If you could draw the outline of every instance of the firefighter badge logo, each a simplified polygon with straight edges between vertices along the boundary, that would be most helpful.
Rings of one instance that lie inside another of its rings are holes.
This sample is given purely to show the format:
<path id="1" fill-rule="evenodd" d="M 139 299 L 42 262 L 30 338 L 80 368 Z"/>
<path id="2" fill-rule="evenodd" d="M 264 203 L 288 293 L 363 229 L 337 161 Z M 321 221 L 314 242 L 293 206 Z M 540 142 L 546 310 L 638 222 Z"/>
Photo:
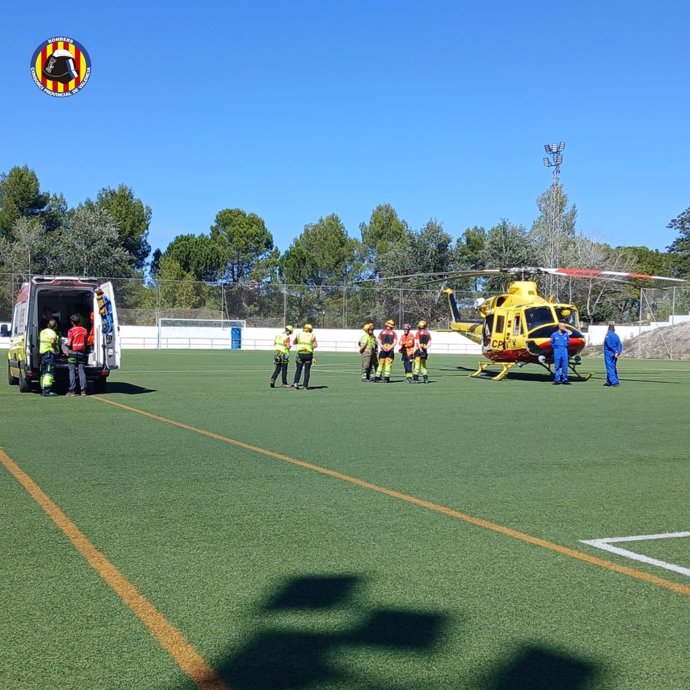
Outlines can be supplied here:
<path id="1" fill-rule="evenodd" d="M 70 96 L 82 90 L 88 81 L 91 73 L 91 60 L 85 48 L 78 42 L 71 38 L 65 37 L 55 37 L 47 40 L 37 47 L 31 60 L 30 69 L 34 83 L 46 94 L 56 97 L 65 97 Z"/>

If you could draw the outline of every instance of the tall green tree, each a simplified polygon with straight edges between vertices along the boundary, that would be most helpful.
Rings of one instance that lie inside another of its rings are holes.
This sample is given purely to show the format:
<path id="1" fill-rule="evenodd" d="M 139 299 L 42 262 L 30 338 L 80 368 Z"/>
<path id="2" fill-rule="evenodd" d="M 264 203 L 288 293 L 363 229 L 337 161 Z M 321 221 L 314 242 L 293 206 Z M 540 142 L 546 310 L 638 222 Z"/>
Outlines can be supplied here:
<path id="1" fill-rule="evenodd" d="M 451 249 L 452 237 L 444 229 L 442 224 L 435 219 L 430 219 L 413 237 L 413 250 L 415 258 L 415 262 L 419 272 L 447 272 L 452 269 L 454 257 Z"/>
<path id="2" fill-rule="evenodd" d="M 336 214 L 320 218 L 316 223 L 306 225 L 301 235 L 295 239 L 283 256 L 281 262 L 281 272 L 286 283 L 293 284 L 305 284 L 322 286 L 331 285 L 340 285 L 351 280 L 355 269 L 359 243 L 348 235 L 344 225 Z"/>
<path id="3" fill-rule="evenodd" d="M 279 276 L 288 287 L 288 317 L 294 320 L 306 319 L 322 327 L 326 325 L 342 325 L 343 302 L 347 289 L 341 286 L 351 282 L 358 273 L 358 260 L 361 250 L 358 241 L 349 237 L 341 220 L 336 214 L 320 218 L 316 223 L 306 225 L 301 235 L 296 238 L 280 259 Z M 339 314 L 338 321 L 327 321 L 326 315 Z"/>
<path id="4" fill-rule="evenodd" d="M 255 280 L 262 276 L 257 276 L 257 271 L 272 254 L 274 247 L 273 237 L 266 227 L 263 219 L 254 213 L 247 213 L 240 209 L 224 209 L 217 214 L 210 233 L 210 240 L 217 248 L 223 262 L 219 277 L 223 282 L 238 283 L 245 280 Z"/>
<path id="5" fill-rule="evenodd" d="M 381 254 L 376 258 L 379 269 L 379 277 L 395 280 L 395 276 L 413 276 L 426 273 L 447 272 L 453 268 L 455 258 L 452 249 L 452 238 L 444 229 L 441 223 L 434 219 L 430 219 L 418 232 L 412 232 L 405 228 L 405 232 L 399 236 L 395 242 L 387 242 L 381 245 Z M 428 276 L 400 279 L 410 285 L 420 285 L 428 281 Z"/>
<path id="6" fill-rule="evenodd" d="M 63 227 L 50 235 L 49 249 L 50 253 L 46 261 L 46 272 L 67 275 L 105 277 L 124 277 L 132 274 L 129 254 L 119 243 L 118 229 L 110 214 L 103 210 L 82 205 L 70 212 Z"/>
<path id="7" fill-rule="evenodd" d="M 673 277 L 676 266 L 673 254 L 651 249 L 645 246 L 620 246 L 615 248 L 615 251 L 623 253 L 633 259 L 632 263 L 636 272 L 653 275 Z"/>
<path id="8" fill-rule="evenodd" d="M 382 269 L 379 263 L 380 259 L 391 250 L 395 251 L 395 245 L 408 243 L 410 239 L 410 229 L 405 221 L 400 219 L 395 209 L 389 204 L 383 204 L 376 207 L 372 212 L 369 222 L 360 224 L 361 241 L 364 269 L 366 273 L 365 278 L 376 278 L 382 274 Z"/>
<path id="9" fill-rule="evenodd" d="M 456 241 L 453 251 L 453 259 L 452 270 L 457 271 L 479 271 L 485 268 L 486 257 L 484 251 L 487 238 L 487 231 L 483 227 L 473 226 L 466 229 Z M 454 283 L 457 289 L 468 290 L 479 290 L 481 285 L 485 280 L 480 276 L 458 278 Z"/>
<path id="10" fill-rule="evenodd" d="M 153 293 L 157 300 L 156 308 L 164 314 L 169 313 L 169 309 L 181 309 L 185 310 L 198 309 L 206 305 L 206 285 L 196 280 L 194 275 L 185 269 L 173 256 L 165 254 L 161 257 L 157 283 Z"/>
<path id="11" fill-rule="evenodd" d="M 205 234 L 198 235 L 187 234 L 177 236 L 168 246 L 163 256 L 174 261 L 181 269 L 184 274 L 197 281 L 216 281 L 222 276 L 226 263 L 226 255 L 221 246 L 212 240 L 210 236 Z"/>
<path id="12" fill-rule="evenodd" d="M 114 221 L 118 234 L 118 243 L 130 256 L 130 265 L 136 269 L 143 269 L 151 249 L 148 240 L 148 234 L 152 213 L 151 208 L 135 197 L 133 190 L 122 183 L 115 189 L 108 187 L 102 188 L 98 193 L 95 201 L 88 199 L 83 203 L 86 208 L 106 211 Z"/>
<path id="13" fill-rule="evenodd" d="M 456 241 L 455 252 L 455 256 L 456 268 L 460 269 L 475 270 L 480 270 L 484 268 L 485 255 L 483 251 L 487 238 L 487 233 L 484 227 L 474 226 L 465 230 L 460 238 Z"/>
<path id="14" fill-rule="evenodd" d="M 35 273 L 43 273 L 46 265 L 46 254 L 48 247 L 45 230 L 38 217 L 19 217 L 13 225 L 10 237 L 0 236 L 0 271 L 21 275 L 26 278 Z"/>
<path id="15" fill-rule="evenodd" d="M 534 249 L 527 230 L 521 225 L 515 225 L 506 219 L 502 220 L 488 231 L 485 242 L 480 254 L 480 261 L 488 268 L 507 268 L 528 266 L 534 263 Z M 505 279 L 501 278 L 493 281 L 502 287 L 506 287 L 506 282 L 510 282 L 511 278 Z"/>
<path id="16" fill-rule="evenodd" d="M 690 206 L 678 216 L 669 222 L 667 227 L 677 232 L 678 236 L 667 249 L 668 253 L 672 256 L 673 260 L 674 274 L 678 277 L 685 278 L 690 276 Z"/>
<path id="17" fill-rule="evenodd" d="M 35 172 L 25 165 L 21 167 L 17 166 L 0 175 L 0 236 L 11 238 L 14 224 L 20 218 L 34 218 L 39 219 L 45 233 L 58 228 L 66 211 L 66 205 L 62 195 L 52 196 L 48 193 L 40 191 L 40 183 Z"/>

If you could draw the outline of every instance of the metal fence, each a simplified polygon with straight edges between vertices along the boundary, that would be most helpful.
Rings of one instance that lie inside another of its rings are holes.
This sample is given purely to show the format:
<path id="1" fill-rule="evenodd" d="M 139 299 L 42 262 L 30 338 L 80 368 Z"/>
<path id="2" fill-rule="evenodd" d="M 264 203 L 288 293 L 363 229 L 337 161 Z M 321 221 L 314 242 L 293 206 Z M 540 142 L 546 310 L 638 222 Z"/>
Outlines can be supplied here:
<path id="1" fill-rule="evenodd" d="M 156 326 L 160 318 L 227 319 L 242 319 L 251 327 L 281 327 L 287 323 L 298 324 L 310 321 L 316 328 L 360 328 L 364 322 L 372 321 L 379 327 L 386 319 L 393 319 L 398 326 L 424 318 L 433 329 L 448 328 L 450 319 L 446 296 L 440 290 L 416 289 L 361 283 L 353 285 L 326 286 L 287 285 L 278 283 L 226 285 L 187 281 L 162 281 L 155 283 L 139 278 L 113 279 L 120 324 Z M 690 288 L 684 285 L 667 288 L 641 288 L 639 300 L 639 319 L 634 322 L 642 329 L 652 323 L 667 322 L 673 325 L 676 315 L 690 315 Z M 665 345 L 660 349 L 652 345 L 654 338 L 647 338 L 644 349 L 641 344 L 637 350 L 639 357 L 683 358 L 686 337 L 672 331 L 662 334 Z M 15 295 L 26 276 L 15 274 L 0 274 L 0 321 L 11 321 Z M 474 304 L 478 297 L 488 297 L 491 293 L 462 290 L 456 290 L 456 299 L 463 319 L 473 320 L 478 318 Z"/>
<path id="2" fill-rule="evenodd" d="M 360 328 L 366 321 L 373 321 L 378 325 L 391 318 L 399 325 L 424 319 L 434 328 L 447 328 L 450 316 L 446 297 L 441 291 L 377 286 L 366 283 L 353 285 L 327 286 L 286 285 L 277 283 L 237 285 L 223 285 L 186 281 L 163 281 L 153 284 L 142 279 L 108 279 L 113 283 L 120 322 L 124 325 L 157 325 L 159 318 L 242 319 L 251 327 L 280 327 L 285 324 L 311 322 L 316 328 Z M 6 274 L 0 277 L 0 321 L 11 319 L 14 296 L 25 277 Z M 477 318 L 471 307 L 478 293 L 461 291 L 455 295 L 464 318 Z"/>

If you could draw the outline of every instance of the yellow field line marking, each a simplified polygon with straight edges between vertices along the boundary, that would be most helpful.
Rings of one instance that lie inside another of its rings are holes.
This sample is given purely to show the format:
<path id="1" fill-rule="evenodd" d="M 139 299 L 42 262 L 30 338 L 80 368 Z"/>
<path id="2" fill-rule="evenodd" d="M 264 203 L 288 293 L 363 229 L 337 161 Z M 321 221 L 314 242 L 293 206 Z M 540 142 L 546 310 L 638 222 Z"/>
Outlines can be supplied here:
<path id="1" fill-rule="evenodd" d="M 328 476 L 350 483 L 369 490 L 419 506 L 428 510 L 461 520 L 467 523 L 555 552 L 604 569 L 626 575 L 686 596 L 690 596 L 690 587 L 613 562 L 518 531 L 511 528 L 388 488 L 351 476 L 234 439 L 97 396 L 92 396 L 97 400 L 119 408 L 145 416 L 158 421 L 236 446 Z"/>
<path id="2" fill-rule="evenodd" d="M 74 546 L 103 580 L 149 629 L 161 645 L 172 657 L 186 675 L 202 690 L 230 690 L 209 664 L 205 661 L 185 638 L 124 576 L 89 540 L 79 529 L 41 489 L 4 451 L 0 448 L 0 461 L 70 540 Z"/>

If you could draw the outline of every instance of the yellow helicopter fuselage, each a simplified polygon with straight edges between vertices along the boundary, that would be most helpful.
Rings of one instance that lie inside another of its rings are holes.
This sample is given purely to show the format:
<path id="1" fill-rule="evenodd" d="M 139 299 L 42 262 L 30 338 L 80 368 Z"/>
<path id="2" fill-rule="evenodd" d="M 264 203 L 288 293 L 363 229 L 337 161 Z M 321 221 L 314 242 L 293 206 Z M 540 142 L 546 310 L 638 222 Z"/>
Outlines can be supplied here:
<path id="1" fill-rule="evenodd" d="M 478 305 L 481 321 L 461 321 L 452 290 L 446 289 L 452 316 L 450 328 L 481 346 L 483 356 L 495 363 L 533 363 L 547 365 L 553 362 L 553 355 L 550 346 L 550 338 L 560 322 L 566 322 L 570 335 L 569 356 L 576 357 L 585 345 L 585 339 L 579 329 L 579 319 L 576 305 L 554 302 L 539 295 L 536 282 L 530 281 L 512 281 L 506 293 L 492 297 Z"/>

